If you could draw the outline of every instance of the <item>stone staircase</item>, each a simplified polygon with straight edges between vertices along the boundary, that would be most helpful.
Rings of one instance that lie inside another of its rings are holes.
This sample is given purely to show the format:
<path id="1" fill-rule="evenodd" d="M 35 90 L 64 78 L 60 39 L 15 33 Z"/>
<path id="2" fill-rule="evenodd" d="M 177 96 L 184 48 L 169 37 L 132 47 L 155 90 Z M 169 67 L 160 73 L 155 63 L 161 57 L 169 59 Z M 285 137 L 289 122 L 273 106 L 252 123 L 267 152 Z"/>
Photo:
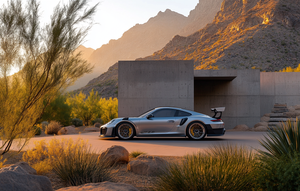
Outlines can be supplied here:
<path id="1" fill-rule="evenodd" d="M 281 126 L 282 122 L 285 122 L 289 120 L 294 121 L 296 121 L 296 118 L 291 118 L 289 114 L 290 112 L 288 108 L 287 109 L 287 104 L 282 104 L 276 103 L 274 106 L 274 107 L 271 112 L 269 117 L 270 117 L 268 122 L 268 126 L 271 128 L 276 128 L 277 126 Z"/>

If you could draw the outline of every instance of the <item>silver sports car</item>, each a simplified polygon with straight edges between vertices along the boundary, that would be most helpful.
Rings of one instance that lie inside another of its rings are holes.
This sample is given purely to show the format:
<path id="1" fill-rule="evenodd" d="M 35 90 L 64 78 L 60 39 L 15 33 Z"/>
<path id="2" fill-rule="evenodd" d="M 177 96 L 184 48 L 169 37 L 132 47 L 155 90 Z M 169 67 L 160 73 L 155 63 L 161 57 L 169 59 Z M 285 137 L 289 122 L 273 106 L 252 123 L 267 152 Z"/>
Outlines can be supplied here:
<path id="1" fill-rule="evenodd" d="M 187 136 L 191 139 L 200 140 L 206 136 L 219 136 L 224 135 L 225 132 L 224 123 L 221 119 L 222 113 L 226 107 L 212 108 L 214 112 L 214 116 L 212 117 L 196 112 L 178 108 L 168 107 L 160 107 L 151 110 L 143 114 L 138 117 L 134 117 L 116 118 L 105 124 L 100 127 L 100 137 L 115 137 L 117 136 L 121 139 L 130 139 L 137 135 L 137 137 L 148 136 L 146 137 L 152 136 L 156 137 L 161 136 L 165 137 L 168 136 L 181 136 L 185 137 Z"/>

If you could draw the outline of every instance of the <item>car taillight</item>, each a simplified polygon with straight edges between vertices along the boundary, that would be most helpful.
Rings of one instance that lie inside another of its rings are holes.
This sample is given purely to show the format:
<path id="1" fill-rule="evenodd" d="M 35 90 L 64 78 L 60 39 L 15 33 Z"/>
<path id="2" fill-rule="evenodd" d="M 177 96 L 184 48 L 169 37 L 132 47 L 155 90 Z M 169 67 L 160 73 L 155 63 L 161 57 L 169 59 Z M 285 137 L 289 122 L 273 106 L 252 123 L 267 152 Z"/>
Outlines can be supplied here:
<path id="1" fill-rule="evenodd" d="M 210 121 L 214 122 L 222 122 L 222 120 L 220 119 L 215 119 Z"/>

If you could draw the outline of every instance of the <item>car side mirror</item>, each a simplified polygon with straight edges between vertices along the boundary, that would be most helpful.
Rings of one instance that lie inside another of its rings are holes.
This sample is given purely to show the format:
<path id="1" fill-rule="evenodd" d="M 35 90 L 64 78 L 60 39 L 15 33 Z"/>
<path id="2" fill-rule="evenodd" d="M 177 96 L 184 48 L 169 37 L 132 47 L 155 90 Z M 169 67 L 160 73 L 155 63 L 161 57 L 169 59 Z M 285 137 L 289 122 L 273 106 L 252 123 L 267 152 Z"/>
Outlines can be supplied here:
<path id="1" fill-rule="evenodd" d="M 150 119 L 154 117 L 153 114 L 151 114 L 149 115 L 145 118 Z"/>

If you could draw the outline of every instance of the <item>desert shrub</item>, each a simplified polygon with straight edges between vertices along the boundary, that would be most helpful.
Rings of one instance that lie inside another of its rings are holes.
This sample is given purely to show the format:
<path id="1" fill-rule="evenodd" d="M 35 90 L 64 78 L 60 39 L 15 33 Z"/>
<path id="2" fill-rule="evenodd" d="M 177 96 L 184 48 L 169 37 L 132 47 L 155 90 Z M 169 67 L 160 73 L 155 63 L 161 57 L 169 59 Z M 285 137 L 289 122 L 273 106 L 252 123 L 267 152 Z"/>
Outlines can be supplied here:
<path id="1" fill-rule="evenodd" d="M 53 171 L 64 181 L 69 185 L 77 185 L 92 182 L 98 182 L 108 180 L 111 178 L 111 168 L 107 166 L 108 163 L 102 159 L 98 159 L 98 156 L 91 151 L 90 146 L 87 141 L 80 139 L 74 142 L 72 139 L 63 139 L 59 140 L 55 139 L 51 139 L 47 144 L 44 139 L 35 143 L 35 147 L 31 150 L 27 150 L 23 155 L 23 160 L 27 162 L 36 170 L 38 174 L 44 174 Z"/>
<path id="2" fill-rule="evenodd" d="M 34 126 L 33 127 L 35 135 L 41 135 L 41 125 L 38 124 Z"/>
<path id="3" fill-rule="evenodd" d="M 139 155 L 146 154 L 145 152 L 139 151 L 133 151 L 128 155 L 132 158 L 135 158 L 139 156 Z"/>
<path id="4" fill-rule="evenodd" d="M 34 142 L 35 146 L 32 150 L 28 150 L 23 154 L 22 159 L 27 162 L 36 170 L 38 174 L 44 174 L 49 172 L 52 170 L 52 166 L 53 160 L 56 160 L 60 155 L 63 151 L 63 149 L 60 142 L 56 139 L 51 139 L 47 144 L 44 139 L 43 140 Z"/>
<path id="5" fill-rule="evenodd" d="M 62 126 L 59 122 L 55 121 L 51 121 L 48 126 L 47 126 L 45 130 L 45 134 L 57 134 L 59 130 L 60 130 Z"/>
<path id="6" fill-rule="evenodd" d="M 53 168 L 55 173 L 59 176 L 59 178 L 66 182 L 67 185 L 75 186 L 87 183 L 92 183 L 97 182 L 106 181 L 111 179 L 111 168 L 104 158 L 100 158 L 95 154 L 91 152 L 90 145 L 86 142 L 82 140 L 78 140 L 74 145 L 71 139 L 65 145 L 64 150 L 61 154 L 59 158 L 54 164 Z"/>
<path id="7" fill-rule="evenodd" d="M 155 190 L 168 190 L 172 191 L 193 190 L 228 190 L 232 191 L 237 190 L 251 190 L 253 186 L 253 170 L 256 163 L 251 151 L 244 147 L 240 147 L 228 145 L 226 146 L 221 146 L 212 148 L 206 153 L 200 153 L 191 155 L 187 155 L 181 165 L 173 163 L 167 169 L 159 178 L 154 185 Z"/>
<path id="8" fill-rule="evenodd" d="M 78 119 L 79 118 L 74 118 L 74 120 L 73 118 L 71 122 L 72 124 L 73 125 L 76 127 L 83 126 L 83 124 L 82 120 Z"/>
<path id="9" fill-rule="evenodd" d="M 257 184 L 255 190 L 279 191 L 283 190 L 287 191 L 300 190 L 300 158 L 298 153 L 293 156 L 292 158 L 284 156 L 280 158 L 276 158 L 262 157 L 261 161 L 256 170 L 256 182 Z"/>
<path id="10" fill-rule="evenodd" d="M 95 125 L 93 124 L 98 123 L 103 124 L 103 120 L 101 118 L 97 118 L 93 120 L 92 121 L 92 125 Z"/>
<path id="11" fill-rule="evenodd" d="M 300 153 L 300 121 L 291 122 L 290 119 L 289 121 L 282 123 L 281 122 L 281 127 L 279 127 L 273 130 L 268 132 L 264 139 L 265 140 L 260 141 L 260 144 L 268 151 L 259 150 L 259 152 L 262 156 L 280 159 L 283 157 L 293 157 L 294 154 Z"/>

